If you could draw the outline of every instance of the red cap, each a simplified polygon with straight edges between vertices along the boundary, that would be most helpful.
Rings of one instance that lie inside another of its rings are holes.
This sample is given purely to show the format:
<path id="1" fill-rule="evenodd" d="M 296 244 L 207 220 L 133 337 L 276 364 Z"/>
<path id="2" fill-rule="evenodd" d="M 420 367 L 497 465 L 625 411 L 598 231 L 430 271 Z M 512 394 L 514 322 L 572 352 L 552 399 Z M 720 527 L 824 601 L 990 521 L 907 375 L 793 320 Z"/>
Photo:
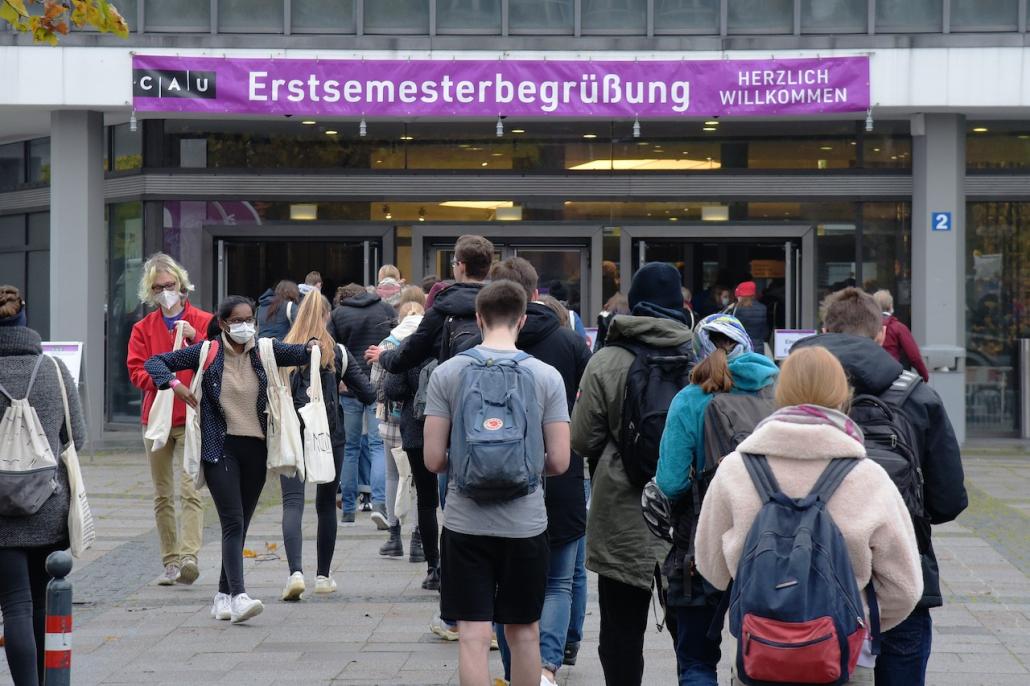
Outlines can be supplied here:
<path id="1" fill-rule="evenodd" d="M 757 289 L 754 281 L 747 281 L 739 284 L 736 288 L 735 293 L 736 297 L 755 297 Z"/>

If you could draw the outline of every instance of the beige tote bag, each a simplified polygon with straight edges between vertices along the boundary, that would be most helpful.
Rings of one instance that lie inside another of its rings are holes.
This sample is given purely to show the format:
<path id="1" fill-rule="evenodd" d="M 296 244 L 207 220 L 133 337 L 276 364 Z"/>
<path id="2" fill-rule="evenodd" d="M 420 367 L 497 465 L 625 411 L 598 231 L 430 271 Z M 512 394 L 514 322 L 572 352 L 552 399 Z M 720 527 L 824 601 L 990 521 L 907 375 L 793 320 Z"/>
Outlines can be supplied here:
<path id="1" fill-rule="evenodd" d="M 63 399 L 66 431 L 69 440 L 60 457 L 67 467 L 70 491 L 70 502 L 68 522 L 70 546 L 73 557 L 80 558 L 84 552 L 93 545 L 96 539 L 95 524 L 88 501 L 73 435 L 67 392 L 60 366 L 56 360 L 51 358 L 55 367 Z"/>
<path id="2" fill-rule="evenodd" d="M 151 451 L 160 450 L 167 443 L 172 426 L 173 416 L 174 395 L 171 389 L 165 389 L 157 392 L 149 413 L 144 437 L 152 442 Z M 173 352 L 183 348 L 183 326 L 184 322 L 180 320 L 175 325 L 176 331 L 173 346 Z"/>

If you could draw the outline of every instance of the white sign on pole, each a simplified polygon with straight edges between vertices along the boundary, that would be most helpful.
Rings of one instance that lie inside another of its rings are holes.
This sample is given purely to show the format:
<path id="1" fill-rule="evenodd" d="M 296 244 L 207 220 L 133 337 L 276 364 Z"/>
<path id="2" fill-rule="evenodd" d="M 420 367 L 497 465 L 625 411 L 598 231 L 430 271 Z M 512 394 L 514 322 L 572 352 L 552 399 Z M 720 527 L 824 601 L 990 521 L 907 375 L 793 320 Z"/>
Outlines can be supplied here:
<path id="1" fill-rule="evenodd" d="M 819 333 L 815 330 L 809 329 L 776 329 L 774 332 L 774 355 L 775 359 L 780 360 L 786 359 L 789 354 L 792 347 L 799 341 L 805 338 L 813 336 Z"/>
<path id="2" fill-rule="evenodd" d="M 42 342 L 42 348 L 43 352 L 51 356 L 64 362 L 70 373 L 76 386 L 79 386 L 80 373 L 82 361 L 83 342 Z"/>

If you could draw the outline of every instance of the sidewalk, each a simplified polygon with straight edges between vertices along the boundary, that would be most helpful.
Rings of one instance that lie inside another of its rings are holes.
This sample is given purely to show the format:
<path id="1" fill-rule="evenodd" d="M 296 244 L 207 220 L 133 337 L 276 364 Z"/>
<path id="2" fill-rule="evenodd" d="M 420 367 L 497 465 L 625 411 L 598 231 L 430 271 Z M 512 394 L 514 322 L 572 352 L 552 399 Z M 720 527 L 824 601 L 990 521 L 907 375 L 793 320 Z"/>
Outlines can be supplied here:
<path id="1" fill-rule="evenodd" d="M 264 614 L 242 626 L 211 620 L 209 610 L 217 579 L 219 536 L 213 507 L 209 508 L 199 581 L 192 587 L 158 588 L 153 582 L 161 571 L 151 506 L 149 472 L 140 453 L 117 452 L 85 459 L 84 470 L 100 538 L 85 560 L 76 562 L 73 682 L 77 686 L 100 684 L 141 684 L 168 685 L 243 684 L 247 686 L 349 684 L 457 684 L 457 645 L 441 641 L 427 630 L 438 596 L 419 587 L 426 568 L 400 559 L 380 559 L 376 551 L 384 538 L 363 515 L 354 526 L 341 528 L 333 570 L 340 587 L 336 594 L 289 604 L 277 600 L 288 573 L 281 538 L 278 485 L 270 480 L 246 546 L 260 556 L 245 561 L 248 592 L 266 602 Z M 934 686 L 1030 684 L 1030 534 L 1026 533 L 1030 506 L 1030 453 L 973 449 L 965 459 L 972 506 L 958 522 L 937 529 L 934 538 L 945 584 L 946 606 L 934 611 L 935 638 L 928 682 Z M 598 624 L 596 579 L 593 575 L 584 642 L 577 666 L 560 671 L 560 684 L 591 686 L 604 683 L 596 653 Z M 667 632 L 659 634 L 652 626 L 647 639 L 645 684 L 675 684 L 675 659 Z M 311 501 L 305 513 L 305 571 L 313 585 L 315 513 Z M 727 683 L 731 643 L 725 643 L 721 682 Z M 492 675 L 502 674 L 497 652 L 492 653 Z M 0 683 L 8 678 L 4 659 L 0 656 Z"/>

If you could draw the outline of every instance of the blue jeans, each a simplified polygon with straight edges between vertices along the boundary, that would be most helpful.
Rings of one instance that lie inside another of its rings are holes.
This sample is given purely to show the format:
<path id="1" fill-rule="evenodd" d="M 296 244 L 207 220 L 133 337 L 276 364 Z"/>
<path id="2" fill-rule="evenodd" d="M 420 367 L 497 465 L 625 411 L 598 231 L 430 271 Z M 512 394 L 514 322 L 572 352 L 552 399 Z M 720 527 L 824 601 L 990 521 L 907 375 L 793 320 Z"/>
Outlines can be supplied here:
<path id="1" fill-rule="evenodd" d="M 714 642 L 707 638 L 707 633 L 718 608 L 710 605 L 695 607 L 668 608 L 676 613 L 676 631 L 675 644 L 677 659 L 677 672 L 680 686 L 717 686 L 717 667 L 721 657 L 720 642 Z"/>
<path id="2" fill-rule="evenodd" d="M 356 508 L 360 455 L 363 438 L 362 433 L 363 418 L 367 417 L 367 438 L 371 462 L 370 480 L 373 504 L 385 504 L 385 472 L 384 449 L 378 430 L 378 422 L 375 417 L 374 406 L 364 406 L 353 396 L 341 396 L 340 401 L 344 411 L 346 438 L 343 467 L 341 473 L 342 510 L 346 513 L 353 513 Z"/>
<path id="3" fill-rule="evenodd" d="M 581 537 L 578 542 L 573 580 L 571 613 L 567 635 L 566 644 L 581 643 L 586 612 L 588 596 L 587 575 L 585 565 L 585 537 Z"/>
<path id="4" fill-rule="evenodd" d="M 931 651 L 932 637 L 932 619 L 928 608 L 917 608 L 903 622 L 881 636 L 881 649 L 876 661 L 875 674 L 875 686 L 922 686 L 925 682 L 926 668 Z"/>

